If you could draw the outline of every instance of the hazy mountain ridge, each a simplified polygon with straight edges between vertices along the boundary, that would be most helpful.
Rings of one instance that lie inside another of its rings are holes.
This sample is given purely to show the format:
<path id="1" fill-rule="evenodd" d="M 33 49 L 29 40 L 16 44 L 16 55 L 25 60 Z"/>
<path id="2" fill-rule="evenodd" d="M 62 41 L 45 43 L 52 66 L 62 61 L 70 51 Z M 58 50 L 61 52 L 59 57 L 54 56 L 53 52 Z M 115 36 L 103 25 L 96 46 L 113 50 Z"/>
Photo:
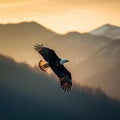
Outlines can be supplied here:
<path id="1" fill-rule="evenodd" d="M 29 41 L 31 42 L 35 41 L 39 38 L 41 39 L 42 37 L 43 41 L 45 39 L 49 39 L 47 38 L 53 37 L 57 35 L 58 35 L 58 34 L 50 30 L 39 24 L 35 22 L 20 22 L 22 23 L 14 24 L 0 24 L 0 37 L 2 41 L 3 39 L 6 43 L 6 45 L 8 41 L 14 42 L 18 42 L 21 46 L 22 44 L 22 42 L 28 43 Z"/>
<path id="2" fill-rule="evenodd" d="M 32 21 L 34 22 L 24 22 L 18 23 L 14 24 L 16 23 L 1 24 L 0 25 L 0 31 L 2 32 L 3 30 L 3 32 L 7 31 L 10 32 L 10 31 L 14 33 L 16 32 L 14 31 L 20 31 L 22 33 L 27 32 L 25 33 L 29 32 L 27 33 L 33 33 L 34 32 L 38 33 L 37 29 L 38 30 L 40 30 L 39 33 L 40 34 L 42 35 L 43 33 L 47 32 L 48 35 L 48 33 L 51 34 L 58 34 L 49 29 L 41 25 L 36 22 Z M 24 29 L 27 31 L 23 31 L 23 27 Z M 40 32 L 41 30 L 41 34 Z"/>
<path id="3" fill-rule="evenodd" d="M 114 25 L 108 24 L 106 24 L 102 26 L 90 32 L 90 33 L 94 35 L 103 36 L 114 39 L 114 40 L 119 39 L 120 39 L 120 27 Z"/>
<path id="4" fill-rule="evenodd" d="M 76 73 L 77 78 L 79 77 L 84 84 L 90 85 L 102 88 L 106 93 L 110 95 L 120 99 L 120 93 L 119 95 L 120 88 L 118 87 L 120 84 L 120 76 L 119 72 L 120 66 L 119 60 L 120 62 L 120 40 L 116 40 L 109 44 L 105 46 L 105 47 L 98 51 L 87 59 L 79 64 L 79 68 L 76 69 L 80 72 L 79 73 L 78 76 Z"/>
<path id="5" fill-rule="evenodd" d="M 24 23 L 14 24 L 0 25 L 0 39 L 1 43 L 0 47 L 0 52 L 7 55 L 14 57 L 14 50 L 15 48 L 17 58 L 16 56 L 17 62 L 20 58 L 23 61 L 27 61 L 31 60 L 30 55 L 32 51 L 32 56 L 36 57 L 35 56 L 33 52 L 33 45 L 37 43 L 43 43 L 43 44 L 56 50 L 59 52 L 62 49 L 66 48 L 65 53 L 69 59 L 72 59 L 72 57 L 77 58 L 75 57 L 82 58 L 79 60 L 84 60 L 85 58 L 89 56 L 97 50 L 112 41 L 112 39 L 110 39 L 103 37 L 97 37 L 93 35 L 86 33 L 87 34 L 83 34 L 76 32 L 71 32 L 64 35 L 54 33 L 54 32 L 34 22 L 22 22 Z M 72 54 L 72 51 L 74 51 L 74 54 L 71 58 L 70 51 Z M 55 47 L 58 46 L 59 44 L 59 47 Z M 25 56 L 28 55 L 27 57 Z M 22 46 L 22 50 L 21 48 Z M 17 54 L 18 52 L 18 56 Z"/>
<path id="6" fill-rule="evenodd" d="M 118 65 L 115 65 L 112 67 L 106 70 L 104 70 L 92 76 L 85 80 L 88 85 L 93 87 L 94 86 L 99 87 L 107 93 L 108 95 L 113 96 L 116 98 L 120 99 L 120 93 L 119 95 L 120 87 L 120 73 L 119 75 L 120 68 L 120 64 L 116 64 Z"/>
<path id="7" fill-rule="evenodd" d="M 0 55 L 0 73 L 2 73 L 0 77 L 0 93 L 2 100 L 1 98 L 0 107 L 0 119 L 4 119 L 9 120 L 9 119 L 16 120 L 26 119 L 33 120 L 43 119 L 46 120 L 50 119 L 55 120 L 59 120 L 63 119 L 70 120 L 76 119 L 87 120 L 91 119 L 94 120 L 98 119 L 98 120 L 102 119 L 103 120 L 109 119 L 110 120 L 119 119 L 120 117 L 120 104 L 118 101 L 108 98 L 110 97 L 105 96 L 103 92 L 98 91 L 99 94 L 97 96 L 97 91 L 94 95 L 89 91 L 85 91 L 81 88 L 77 89 L 74 85 L 71 93 L 65 93 L 60 87 L 53 77 L 52 78 L 46 74 L 47 75 L 40 73 L 36 73 L 29 68 L 29 69 L 23 66 L 26 64 L 19 64 L 14 62 L 10 59 Z M 10 62 L 5 62 L 8 61 Z"/>

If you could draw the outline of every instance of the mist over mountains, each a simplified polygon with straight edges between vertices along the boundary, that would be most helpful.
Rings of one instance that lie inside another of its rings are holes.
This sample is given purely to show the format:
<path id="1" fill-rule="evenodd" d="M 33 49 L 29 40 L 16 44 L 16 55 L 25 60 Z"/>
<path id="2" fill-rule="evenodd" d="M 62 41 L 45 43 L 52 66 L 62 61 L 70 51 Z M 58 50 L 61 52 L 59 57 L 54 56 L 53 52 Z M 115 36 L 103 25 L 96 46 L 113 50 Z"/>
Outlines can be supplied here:
<path id="1" fill-rule="evenodd" d="M 72 32 L 62 35 L 56 33 L 42 26 L 37 23 L 33 22 L 25 22 L 17 24 L 12 24 L 0 25 L 0 34 L 1 46 L 0 44 L 1 50 L 0 48 L 1 53 L 15 57 L 15 59 L 19 61 L 19 60 L 26 61 L 31 64 L 32 63 L 33 65 L 33 61 L 31 60 L 30 62 L 31 57 L 30 55 L 35 58 L 36 56 L 34 53 L 33 49 L 33 45 L 37 43 L 41 43 L 54 49 L 62 55 L 66 57 L 66 54 L 69 59 L 76 58 L 80 58 L 80 60 L 84 60 L 86 57 L 90 56 L 94 52 L 110 42 L 111 42 L 112 39 L 107 38 L 103 37 L 99 37 L 92 35 L 88 33 L 82 34 L 76 32 Z M 60 53 L 62 48 L 64 51 L 64 55 Z M 73 53 L 72 56 L 67 53 Z M 66 48 L 65 50 L 63 49 Z"/>
<path id="2" fill-rule="evenodd" d="M 89 119 L 96 120 L 104 120 L 108 119 L 111 120 L 120 119 L 120 103 L 116 100 L 106 96 L 101 90 L 97 89 L 91 89 L 87 87 L 77 87 L 74 85 L 71 93 L 64 93 L 64 92 L 60 87 L 55 77 L 42 72 L 36 73 L 31 67 L 24 63 L 17 63 L 11 58 L 1 55 L 0 56 L 0 95 L 2 99 L 0 101 L 0 119 L 3 120 L 8 120 L 10 119 L 15 120 L 19 120 L 23 119 L 28 120 L 37 120 L 42 119 L 46 120 L 50 119 L 55 120 L 59 120 L 63 119 L 70 120 L 76 119 L 77 120 L 81 119 L 82 120 L 91 120 Z"/>
<path id="3" fill-rule="evenodd" d="M 120 27 L 109 24 L 106 24 L 90 32 L 91 34 L 99 36 L 103 36 L 114 39 L 115 40 L 116 39 L 120 39 Z"/>
<path id="4" fill-rule="evenodd" d="M 93 87 L 99 87 L 103 89 L 105 93 L 113 97 L 119 98 L 120 100 L 120 93 L 119 95 L 120 88 L 118 87 L 120 84 L 120 76 L 118 71 L 120 67 L 119 68 L 120 53 L 119 41 L 120 30 L 119 32 L 120 27 L 115 26 L 107 24 L 102 26 L 97 29 L 92 31 L 89 33 L 81 33 L 74 31 L 64 34 L 59 34 L 54 32 L 35 22 L 21 22 L 23 23 L 13 24 L 0 24 L 0 53 L 4 54 L 5 55 L 10 56 L 16 60 L 16 61 L 29 63 L 31 65 L 37 64 L 40 58 L 41 59 L 42 59 L 40 55 L 33 50 L 33 45 L 37 43 L 42 44 L 55 50 L 58 55 L 62 58 L 66 58 L 70 60 L 70 64 L 66 64 L 67 68 L 71 71 L 73 78 L 73 80 L 79 84 L 83 84 L 92 86 Z"/>
<path id="5" fill-rule="evenodd" d="M 77 70 L 78 70 L 80 74 L 75 74 L 76 78 L 81 78 L 82 81 L 83 79 L 82 83 L 92 86 L 94 86 L 102 88 L 106 93 L 113 96 L 117 98 L 120 98 L 119 89 L 120 91 L 120 73 L 119 75 L 120 67 L 120 40 L 116 40 L 111 43 L 107 45 L 103 48 L 98 51 L 87 59 L 79 64 Z M 80 66 L 82 67 L 79 67 Z"/>

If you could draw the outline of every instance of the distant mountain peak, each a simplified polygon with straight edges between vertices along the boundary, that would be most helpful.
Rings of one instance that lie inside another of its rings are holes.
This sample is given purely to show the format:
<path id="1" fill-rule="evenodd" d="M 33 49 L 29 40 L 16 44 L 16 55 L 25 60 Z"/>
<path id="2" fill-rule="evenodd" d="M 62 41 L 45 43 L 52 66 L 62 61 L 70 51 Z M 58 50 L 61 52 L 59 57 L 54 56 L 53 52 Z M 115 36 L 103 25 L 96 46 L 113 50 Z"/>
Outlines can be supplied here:
<path id="1" fill-rule="evenodd" d="M 13 22 L 9 23 L 0 23 L 0 25 L 5 25 L 3 26 L 12 25 L 21 25 L 28 24 L 32 24 L 41 25 L 34 21 L 26 22 L 28 21 L 22 21 L 24 22 L 12 23 Z"/>
<path id="2" fill-rule="evenodd" d="M 109 29 L 113 29 L 111 30 L 115 29 L 119 29 L 120 27 L 119 27 L 115 25 L 110 24 L 106 24 L 102 26 L 99 28 L 105 27 Z"/>
<path id="3" fill-rule="evenodd" d="M 76 31 L 70 31 L 72 32 L 68 32 L 65 34 L 63 35 L 66 36 L 70 38 L 75 38 L 81 36 L 82 34 Z"/>
<path id="4" fill-rule="evenodd" d="M 99 36 L 102 36 L 114 39 L 120 39 L 120 27 L 114 25 L 108 24 L 106 24 L 102 26 L 98 28 L 97 28 L 94 30 L 89 33 L 91 34 Z"/>
<path id="5" fill-rule="evenodd" d="M 37 27 L 48 30 L 49 29 L 44 26 L 34 21 L 29 21 L 31 22 L 24 21 L 26 22 L 14 23 L 11 24 L 10 22 L 9 24 L 14 25 L 20 25 L 23 26 L 21 25 L 26 26 Z"/>
<path id="6" fill-rule="evenodd" d="M 82 34 L 76 31 L 72 31 L 67 33 L 66 34 L 66 35 L 71 36 L 77 36 Z"/>
<path id="7" fill-rule="evenodd" d="M 9 34 L 10 32 L 14 33 L 18 31 L 19 31 L 19 33 L 31 32 L 31 34 L 34 33 L 38 33 L 42 35 L 44 34 L 42 33 L 47 33 L 45 34 L 49 33 L 48 34 L 53 36 L 56 35 L 57 35 L 57 33 L 42 25 L 34 21 L 26 22 L 28 21 L 25 21 L 17 23 L 12 23 L 0 24 L 0 29 L 1 31 L 0 32 L 4 30 L 10 31 Z"/>
<path id="8" fill-rule="evenodd" d="M 108 27 L 114 26 L 114 25 L 108 23 L 106 24 L 102 25 Z M 102 27 L 102 26 L 101 25 L 101 27 Z"/>
<path id="9" fill-rule="evenodd" d="M 38 23 L 34 21 L 30 21 L 30 22 L 25 21 L 23 22 L 17 23 L 15 24 L 22 25 L 22 24 L 25 25 L 25 24 L 28 25 L 33 25 L 40 26 L 45 28 L 45 27 Z"/>

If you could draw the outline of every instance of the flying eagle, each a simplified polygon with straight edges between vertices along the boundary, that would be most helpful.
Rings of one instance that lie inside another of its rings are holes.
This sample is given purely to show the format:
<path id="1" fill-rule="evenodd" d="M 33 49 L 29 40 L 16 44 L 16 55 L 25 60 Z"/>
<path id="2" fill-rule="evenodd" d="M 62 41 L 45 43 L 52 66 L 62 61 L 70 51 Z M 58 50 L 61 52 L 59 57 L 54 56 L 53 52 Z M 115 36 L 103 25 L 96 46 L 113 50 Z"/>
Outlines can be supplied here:
<path id="1" fill-rule="evenodd" d="M 72 82 L 71 73 L 65 68 L 63 64 L 67 62 L 69 62 L 69 60 L 59 58 L 56 54 L 55 51 L 49 48 L 45 47 L 41 44 L 42 45 L 36 44 L 38 45 L 34 45 L 34 49 L 44 58 L 44 60 L 40 60 L 39 65 L 40 69 L 44 71 L 45 71 L 50 67 L 52 70 L 57 76 L 59 78 L 61 87 L 66 91 L 67 91 L 71 90 Z"/>

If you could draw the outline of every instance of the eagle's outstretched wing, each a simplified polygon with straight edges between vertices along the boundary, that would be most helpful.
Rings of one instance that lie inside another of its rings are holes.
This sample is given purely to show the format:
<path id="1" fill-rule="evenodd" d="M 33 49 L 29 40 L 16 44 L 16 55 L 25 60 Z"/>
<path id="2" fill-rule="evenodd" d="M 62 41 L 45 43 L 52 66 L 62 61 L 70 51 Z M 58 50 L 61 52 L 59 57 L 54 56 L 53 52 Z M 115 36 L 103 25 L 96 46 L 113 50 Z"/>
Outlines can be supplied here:
<path id="1" fill-rule="evenodd" d="M 37 45 L 34 46 L 36 51 L 38 51 L 40 54 L 47 62 L 53 71 L 57 76 L 59 78 L 61 87 L 66 91 L 67 91 L 71 90 L 72 82 L 71 73 L 63 66 L 65 65 L 61 65 L 60 62 L 61 59 L 58 57 L 54 51 L 54 50 L 47 48 L 42 45 L 37 44 Z"/>
<path id="2" fill-rule="evenodd" d="M 72 90 L 71 89 L 72 84 L 72 80 L 71 73 L 62 65 L 58 65 L 60 66 L 54 66 L 50 68 L 53 70 L 60 80 L 60 84 L 62 88 L 66 91 Z"/>

